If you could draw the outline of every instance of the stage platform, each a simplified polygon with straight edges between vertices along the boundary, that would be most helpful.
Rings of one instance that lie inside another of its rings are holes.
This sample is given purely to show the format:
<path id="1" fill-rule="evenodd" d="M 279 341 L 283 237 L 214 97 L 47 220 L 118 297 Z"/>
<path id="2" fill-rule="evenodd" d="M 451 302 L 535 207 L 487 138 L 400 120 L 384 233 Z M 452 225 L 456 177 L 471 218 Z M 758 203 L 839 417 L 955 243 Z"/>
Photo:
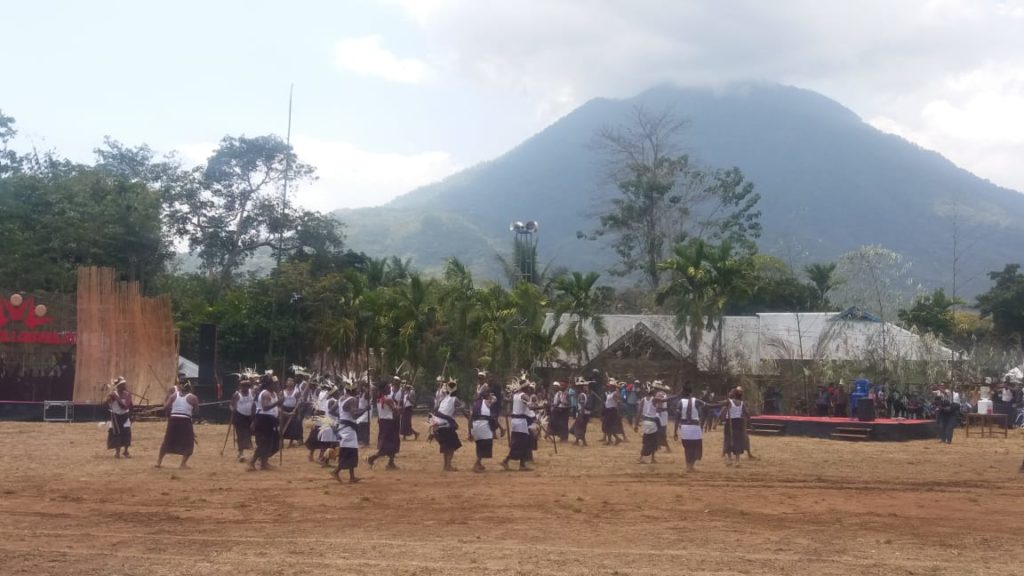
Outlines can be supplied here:
<path id="1" fill-rule="evenodd" d="M 938 438 L 935 420 L 879 419 L 872 421 L 859 421 L 855 419 L 843 418 L 771 415 L 750 417 L 750 429 L 752 433 L 786 436 L 799 436 L 830 439 L 887 441 L 903 441 Z"/>

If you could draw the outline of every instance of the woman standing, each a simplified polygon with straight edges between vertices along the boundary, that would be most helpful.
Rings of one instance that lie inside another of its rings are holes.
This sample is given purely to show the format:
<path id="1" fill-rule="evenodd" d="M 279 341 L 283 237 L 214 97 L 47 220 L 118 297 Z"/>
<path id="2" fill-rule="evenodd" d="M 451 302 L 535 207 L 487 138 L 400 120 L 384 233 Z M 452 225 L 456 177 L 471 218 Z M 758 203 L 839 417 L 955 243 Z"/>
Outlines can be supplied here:
<path id="1" fill-rule="evenodd" d="M 613 378 L 609 378 L 606 387 L 604 408 L 602 412 L 602 428 L 603 438 L 602 442 L 607 445 L 612 443 L 613 439 L 615 445 L 621 444 L 624 433 L 619 408 L 621 398 L 617 381 Z"/>
<path id="2" fill-rule="evenodd" d="M 581 378 L 577 378 L 573 385 L 577 390 L 577 401 L 578 409 L 576 417 L 572 427 L 572 434 L 576 437 L 575 444 L 587 447 L 586 432 L 592 412 L 591 397 L 594 393 L 590 391 L 588 384 Z"/>
<path id="3" fill-rule="evenodd" d="M 249 471 L 255 471 L 258 462 L 262 470 L 270 469 L 269 460 L 280 448 L 279 417 L 279 408 L 283 402 L 283 398 L 279 393 L 279 384 L 272 374 L 268 373 L 261 379 L 261 391 L 257 397 L 255 415 L 253 427 L 256 445 L 254 452 L 249 464 Z"/>
<path id="4" fill-rule="evenodd" d="M 299 400 L 303 397 L 305 390 L 305 384 L 298 387 L 292 378 L 287 378 L 282 397 L 280 420 L 282 424 L 282 438 L 289 441 L 288 448 L 294 447 L 296 441 L 301 443 L 303 439 L 303 423 L 301 414 L 299 410 Z"/>
<path id="5" fill-rule="evenodd" d="M 512 397 L 512 408 L 510 416 L 510 447 L 508 455 L 501 463 L 503 469 L 508 470 L 508 464 L 510 460 L 519 460 L 519 471 L 531 471 L 526 462 L 532 461 L 532 441 L 530 427 L 534 424 L 535 413 L 529 399 L 533 393 L 533 383 L 524 378 L 519 384 L 517 390 Z"/>
<path id="6" fill-rule="evenodd" d="M 433 413 L 435 432 L 435 437 L 438 442 L 440 451 L 443 456 L 443 471 L 457 471 L 452 465 L 454 453 L 463 446 L 457 435 L 458 424 L 454 418 L 457 411 L 463 407 L 463 403 L 457 397 L 458 388 L 455 379 L 448 381 L 446 388 L 448 394 L 440 400 L 437 410 Z"/>
<path id="7" fill-rule="evenodd" d="M 721 418 L 724 429 L 723 453 L 728 457 L 727 465 L 732 466 L 734 457 L 738 463 L 740 455 L 747 449 L 746 428 L 747 419 L 749 415 L 744 402 L 742 388 L 736 386 L 728 395 L 728 399 L 721 413 Z"/>
<path id="8" fill-rule="evenodd" d="M 253 417 L 255 406 L 255 398 L 251 391 L 252 381 L 244 377 L 239 383 L 239 389 L 234 394 L 231 401 L 232 417 L 238 451 L 237 457 L 239 462 L 245 462 L 244 450 L 252 449 L 252 433 Z"/>
<path id="9" fill-rule="evenodd" d="M 193 419 L 198 408 L 198 398 L 191 391 L 191 384 L 186 382 L 171 389 L 165 402 L 164 408 L 168 411 L 168 418 L 165 436 L 158 455 L 157 469 L 162 466 L 162 461 L 166 454 L 177 454 L 183 456 L 179 468 L 184 469 L 188 468 L 187 463 L 194 450 L 195 439 L 193 425 Z"/>
<path id="10" fill-rule="evenodd" d="M 115 380 L 114 390 L 108 396 L 108 407 L 110 414 L 108 425 L 107 449 L 115 449 L 115 458 L 121 458 L 123 448 L 123 455 L 126 459 L 131 457 L 128 450 L 131 444 L 131 427 L 130 412 L 132 405 L 132 397 L 128 390 L 126 381 L 122 376 Z"/>

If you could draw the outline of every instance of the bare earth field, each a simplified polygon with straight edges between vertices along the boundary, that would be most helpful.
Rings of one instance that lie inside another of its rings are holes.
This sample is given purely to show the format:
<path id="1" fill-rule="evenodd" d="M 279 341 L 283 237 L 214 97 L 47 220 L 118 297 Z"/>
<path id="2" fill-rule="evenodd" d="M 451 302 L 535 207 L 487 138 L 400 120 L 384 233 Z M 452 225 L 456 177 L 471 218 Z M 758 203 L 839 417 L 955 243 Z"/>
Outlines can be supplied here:
<path id="1" fill-rule="evenodd" d="M 455 459 L 460 472 L 443 474 L 436 444 L 403 442 L 398 472 L 360 465 L 361 485 L 337 484 L 320 465 L 308 463 L 304 449 L 286 450 L 282 467 L 250 474 L 228 454 L 219 457 L 226 426 L 197 425 L 199 443 L 189 471 L 177 471 L 178 457 L 169 455 L 162 470 L 153 467 L 165 424 L 136 423 L 132 460 L 116 460 L 104 449 L 105 431 L 94 424 L 0 423 L 0 549 L 4 575 L 368 574 L 408 575 L 461 574 L 813 574 L 817 575 L 1020 574 L 1024 556 L 1020 527 L 1024 521 L 1024 476 L 1017 473 L 1024 447 L 1017 433 L 1007 439 L 965 439 L 959 430 L 951 447 L 934 442 L 854 443 L 794 438 L 752 437 L 756 460 L 728 469 L 720 458 L 721 431 L 705 438 L 705 456 L 696 474 L 684 476 L 681 449 L 660 456 L 658 466 L 636 464 L 639 436 L 618 447 L 560 448 L 556 456 L 549 443 L 538 452 L 536 473 L 501 472 L 494 460 L 485 474 L 471 473 L 473 447 L 467 442 Z M 496 441 L 496 456 L 503 457 L 507 449 L 504 440 Z"/>

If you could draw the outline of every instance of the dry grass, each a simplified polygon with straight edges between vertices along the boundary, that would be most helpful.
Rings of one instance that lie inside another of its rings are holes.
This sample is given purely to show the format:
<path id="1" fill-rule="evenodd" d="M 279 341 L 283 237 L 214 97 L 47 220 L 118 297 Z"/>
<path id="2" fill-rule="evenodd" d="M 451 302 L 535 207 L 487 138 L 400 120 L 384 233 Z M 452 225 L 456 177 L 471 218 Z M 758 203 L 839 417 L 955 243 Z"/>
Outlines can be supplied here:
<path id="1" fill-rule="evenodd" d="M 346 574 L 692 574 L 1013 574 L 1024 564 L 1018 530 L 1024 494 L 1024 476 L 1017 473 L 1024 446 L 1020 437 L 965 440 L 959 433 L 951 447 L 932 442 L 858 444 L 795 438 L 753 438 L 757 460 L 729 469 L 719 460 L 720 435 L 709 436 L 698 474 L 683 476 L 680 450 L 661 456 L 659 466 L 634 464 L 640 438 L 618 447 L 541 449 L 534 473 L 471 473 L 472 446 L 467 444 L 455 459 L 462 472 L 443 474 L 436 444 L 404 442 L 397 472 L 359 467 L 364 483 L 339 485 L 300 449 L 287 450 L 282 468 L 250 474 L 228 454 L 220 458 L 225 426 L 198 426 L 199 445 L 190 470 L 176 471 L 177 457 L 171 456 L 160 471 L 153 467 L 164 424 L 136 424 L 134 459 L 116 461 L 104 449 L 104 432 L 92 424 L 0 423 L 0 547 L 6 575 L 21 574 Z M 495 453 L 503 457 L 506 447 L 500 440 Z"/>

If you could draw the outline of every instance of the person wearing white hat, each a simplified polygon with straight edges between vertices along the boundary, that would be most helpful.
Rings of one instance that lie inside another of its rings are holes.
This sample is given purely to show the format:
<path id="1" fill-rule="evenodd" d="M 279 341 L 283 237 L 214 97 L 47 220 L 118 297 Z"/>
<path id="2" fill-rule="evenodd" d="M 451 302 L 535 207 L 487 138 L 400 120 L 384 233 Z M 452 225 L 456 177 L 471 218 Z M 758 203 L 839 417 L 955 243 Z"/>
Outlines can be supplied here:
<path id="1" fill-rule="evenodd" d="M 130 458 L 129 449 L 132 441 L 130 412 L 132 405 L 132 397 L 127 388 L 127 382 L 122 376 L 115 380 L 114 386 L 107 398 L 107 402 L 110 415 L 108 422 L 107 449 L 115 449 L 115 458 L 122 458 L 122 449 L 124 458 Z"/>
<path id="2" fill-rule="evenodd" d="M 534 424 L 535 418 L 534 406 L 530 401 L 534 388 L 534 384 L 524 377 L 520 382 L 517 391 L 513 394 L 511 412 L 509 453 L 501 463 L 503 469 L 508 470 L 509 460 L 519 460 L 519 471 L 527 471 L 532 470 L 526 464 L 532 460 L 532 440 L 530 427 Z"/>
<path id="3" fill-rule="evenodd" d="M 605 387 L 606 389 L 604 407 L 602 411 L 602 428 L 603 438 L 602 443 L 607 445 L 614 443 L 616 446 L 624 440 L 624 434 L 619 407 L 621 401 L 621 397 L 618 383 L 615 379 L 609 377 Z"/>

